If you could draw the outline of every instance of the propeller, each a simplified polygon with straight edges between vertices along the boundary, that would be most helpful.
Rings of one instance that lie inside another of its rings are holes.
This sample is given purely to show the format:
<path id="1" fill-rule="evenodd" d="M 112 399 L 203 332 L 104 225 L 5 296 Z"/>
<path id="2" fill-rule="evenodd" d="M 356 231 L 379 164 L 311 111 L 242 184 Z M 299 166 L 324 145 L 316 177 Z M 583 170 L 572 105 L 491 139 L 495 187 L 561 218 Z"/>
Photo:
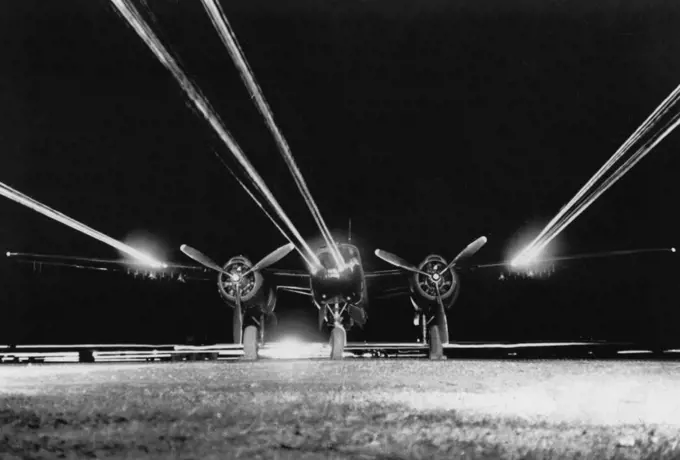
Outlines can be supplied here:
<path id="1" fill-rule="evenodd" d="M 195 261 L 206 267 L 226 275 L 235 285 L 235 304 L 233 312 L 233 331 L 234 343 L 239 344 L 242 342 L 243 324 L 243 319 L 241 295 L 241 285 L 240 281 L 245 278 L 248 274 L 261 270 L 274 264 L 291 252 L 295 248 L 291 242 L 276 249 L 263 258 L 244 273 L 239 275 L 228 272 L 218 265 L 210 258 L 198 250 L 190 246 L 183 244 L 180 248 L 182 252 Z"/>
<path id="2" fill-rule="evenodd" d="M 414 273 L 418 273 L 429 277 L 430 274 L 419 269 L 415 266 L 407 262 L 403 259 L 396 255 L 380 249 L 375 249 L 375 255 L 385 261 L 395 266 Z"/>
<path id="3" fill-rule="evenodd" d="M 428 273 L 419 269 L 415 266 L 407 262 L 403 259 L 396 255 L 380 249 L 375 249 L 375 255 L 381 259 L 395 266 L 414 273 L 418 273 L 431 278 L 435 282 L 441 279 L 442 275 L 455 266 L 456 266 L 468 259 L 481 249 L 486 244 L 487 240 L 486 236 L 481 236 L 463 249 L 445 268 L 434 273 Z"/>
<path id="4" fill-rule="evenodd" d="M 435 286 L 437 295 L 438 305 L 438 309 L 436 313 L 437 319 L 437 325 L 439 329 L 440 339 L 441 343 L 445 344 L 449 344 L 448 328 L 447 319 L 443 302 L 441 296 L 440 288 L 439 287 L 439 283 L 436 283 Z"/>
<path id="5" fill-rule="evenodd" d="M 444 273 L 448 270 L 452 268 L 460 262 L 470 258 L 484 246 L 488 242 L 487 237 L 482 236 L 477 239 L 464 248 L 440 273 Z"/>
<path id="6" fill-rule="evenodd" d="M 293 243 L 289 243 L 276 249 L 262 259 L 247 271 L 239 276 L 244 277 L 253 272 L 261 270 L 274 264 L 291 252 L 294 248 Z M 226 271 L 207 256 L 200 251 L 190 246 L 183 244 L 180 248 L 182 252 L 192 259 L 204 266 L 211 269 L 225 274 L 231 277 L 233 275 Z"/>
<path id="7" fill-rule="evenodd" d="M 207 256 L 200 251 L 190 246 L 184 244 L 179 248 L 182 252 L 195 261 L 206 267 L 211 269 L 225 274 L 231 275 L 221 267 L 215 263 L 212 259 Z"/>
<path id="8" fill-rule="evenodd" d="M 291 252 L 295 247 L 293 243 L 289 243 L 276 249 L 262 259 L 241 276 L 245 276 L 253 272 L 258 271 L 268 267 L 274 264 L 283 258 Z"/>
<path id="9" fill-rule="evenodd" d="M 449 270 L 465 261 L 471 257 L 483 247 L 487 242 L 486 236 L 481 236 L 472 242 L 467 246 L 447 265 L 442 269 L 432 273 L 428 273 L 407 262 L 401 258 L 391 253 L 378 249 L 375 250 L 375 255 L 385 261 L 395 266 L 411 272 L 420 274 L 425 276 L 434 283 L 439 310 L 437 314 L 439 317 L 438 322 L 440 325 L 440 334 L 444 342 L 448 342 L 448 333 L 446 327 L 446 318 L 440 288 L 440 284 L 443 282 L 445 273 Z"/>
<path id="10" fill-rule="evenodd" d="M 232 322 L 234 343 L 238 345 L 242 344 L 243 326 L 243 316 L 242 312 L 241 299 L 240 286 L 241 285 L 237 284 L 236 289 L 236 301 L 235 306 L 233 310 L 233 318 Z"/>

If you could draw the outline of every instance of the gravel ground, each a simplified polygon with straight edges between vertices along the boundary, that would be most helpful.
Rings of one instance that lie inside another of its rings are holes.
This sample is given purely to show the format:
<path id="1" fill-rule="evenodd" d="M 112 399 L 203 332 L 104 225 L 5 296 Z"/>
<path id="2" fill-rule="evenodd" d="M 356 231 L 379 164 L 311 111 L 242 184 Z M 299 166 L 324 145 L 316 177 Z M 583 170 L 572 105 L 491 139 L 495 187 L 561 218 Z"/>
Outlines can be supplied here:
<path id="1" fill-rule="evenodd" d="M 347 360 L 342 362 L 320 361 L 200 362 L 191 363 L 0 366 L 0 458 L 7 458 L 296 458 L 577 458 L 680 458 L 680 362 L 508 361 Z"/>

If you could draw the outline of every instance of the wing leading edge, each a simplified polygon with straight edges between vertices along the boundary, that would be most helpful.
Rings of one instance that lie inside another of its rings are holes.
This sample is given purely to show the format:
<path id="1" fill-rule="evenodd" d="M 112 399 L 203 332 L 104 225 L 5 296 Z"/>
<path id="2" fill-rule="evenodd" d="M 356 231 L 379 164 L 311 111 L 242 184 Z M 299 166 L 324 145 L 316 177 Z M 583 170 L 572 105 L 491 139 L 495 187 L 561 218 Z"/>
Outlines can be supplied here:
<path id="1" fill-rule="evenodd" d="M 47 266 L 53 266 L 89 270 L 116 272 L 123 272 L 135 275 L 146 275 L 150 278 L 173 278 L 179 281 L 194 280 L 206 281 L 214 279 L 210 271 L 201 266 L 196 265 L 168 264 L 162 268 L 153 268 L 142 262 L 119 259 L 112 259 L 94 258 L 49 254 L 14 252 L 7 252 L 5 256 L 20 263 L 31 264 L 38 267 Z"/>

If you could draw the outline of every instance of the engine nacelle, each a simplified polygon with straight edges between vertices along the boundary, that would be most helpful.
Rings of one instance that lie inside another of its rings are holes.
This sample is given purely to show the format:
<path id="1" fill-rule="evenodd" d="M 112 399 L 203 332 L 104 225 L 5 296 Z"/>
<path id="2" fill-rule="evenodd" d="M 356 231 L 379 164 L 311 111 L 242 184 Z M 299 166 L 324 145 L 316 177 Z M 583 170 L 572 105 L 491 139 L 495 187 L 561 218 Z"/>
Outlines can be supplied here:
<path id="1" fill-rule="evenodd" d="M 428 256 L 419 264 L 418 269 L 426 273 L 433 274 L 440 274 L 437 276 L 426 276 L 423 274 L 415 273 L 411 281 L 411 291 L 416 297 L 429 302 L 437 302 L 437 284 L 443 302 L 446 308 L 450 308 L 457 298 L 460 288 L 460 283 L 458 275 L 453 269 L 449 269 L 445 272 L 441 272 L 447 265 L 447 261 L 442 257 L 436 254 L 432 254 Z"/>
<path id="2" fill-rule="evenodd" d="M 219 293 L 224 300 L 231 304 L 236 302 L 237 291 L 239 292 L 241 302 L 248 302 L 254 300 L 261 291 L 264 283 L 263 276 L 258 272 L 252 272 L 244 276 L 244 275 L 253 265 L 251 261 L 243 256 L 237 256 L 230 259 L 223 267 L 226 273 L 220 272 L 217 281 Z"/>

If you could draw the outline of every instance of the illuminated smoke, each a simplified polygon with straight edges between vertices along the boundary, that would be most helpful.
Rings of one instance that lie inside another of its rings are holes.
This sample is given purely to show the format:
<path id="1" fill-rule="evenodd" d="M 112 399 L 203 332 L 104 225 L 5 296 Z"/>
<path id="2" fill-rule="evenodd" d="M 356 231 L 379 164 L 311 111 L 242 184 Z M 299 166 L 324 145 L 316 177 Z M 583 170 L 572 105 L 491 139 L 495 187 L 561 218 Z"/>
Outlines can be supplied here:
<path id="1" fill-rule="evenodd" d="M 273 114 L 254 76 L 238 43 L 235 35 L 220 5 L 214 0 L 202 0 L 203 5 L 222 41 L 239 71 L 243 81 L 248 89 L 267 125 L 274 137 L 280 152 L 293 176 L 297 185 L 313 216 L 327 245 L 331 250 L 338 267 L 343 268 L 342 257 L 334 240 L 322 217 L 320 212 L 293 157 L 288 144 L 275 122 Z"/>
<path id="2" fill-rule="evenodd" d="M 167 267 L 167 265 L 144 253 L 128 245 L 116 240 L 49 207 L 0 182 L 0 194 L 10 199 L 44 215 L 111 246 L 145 263 L 154 268 L 162 268 Z"/>
<path id="3" fill-rule="evenodd" d="M 197 87 L 188 77 L 151 29 L 133 5 L 127 0 L 110 0 L 121 15 L 137 33 L 163 65 L 170 71 L 197 109 L 209 123 L 218 136 L 234 155 L 239 162 L 274 208 L 278 215 L 287 225 L 295 237 L 299 240 L 300 246 L 295 245 L 302 255 L 302 248 L 306 250 L 311 259 L 319 266 L 318 259 L 308 246 L 255 169 L 236 142 L 224 126 L 216 113 Z"/>

